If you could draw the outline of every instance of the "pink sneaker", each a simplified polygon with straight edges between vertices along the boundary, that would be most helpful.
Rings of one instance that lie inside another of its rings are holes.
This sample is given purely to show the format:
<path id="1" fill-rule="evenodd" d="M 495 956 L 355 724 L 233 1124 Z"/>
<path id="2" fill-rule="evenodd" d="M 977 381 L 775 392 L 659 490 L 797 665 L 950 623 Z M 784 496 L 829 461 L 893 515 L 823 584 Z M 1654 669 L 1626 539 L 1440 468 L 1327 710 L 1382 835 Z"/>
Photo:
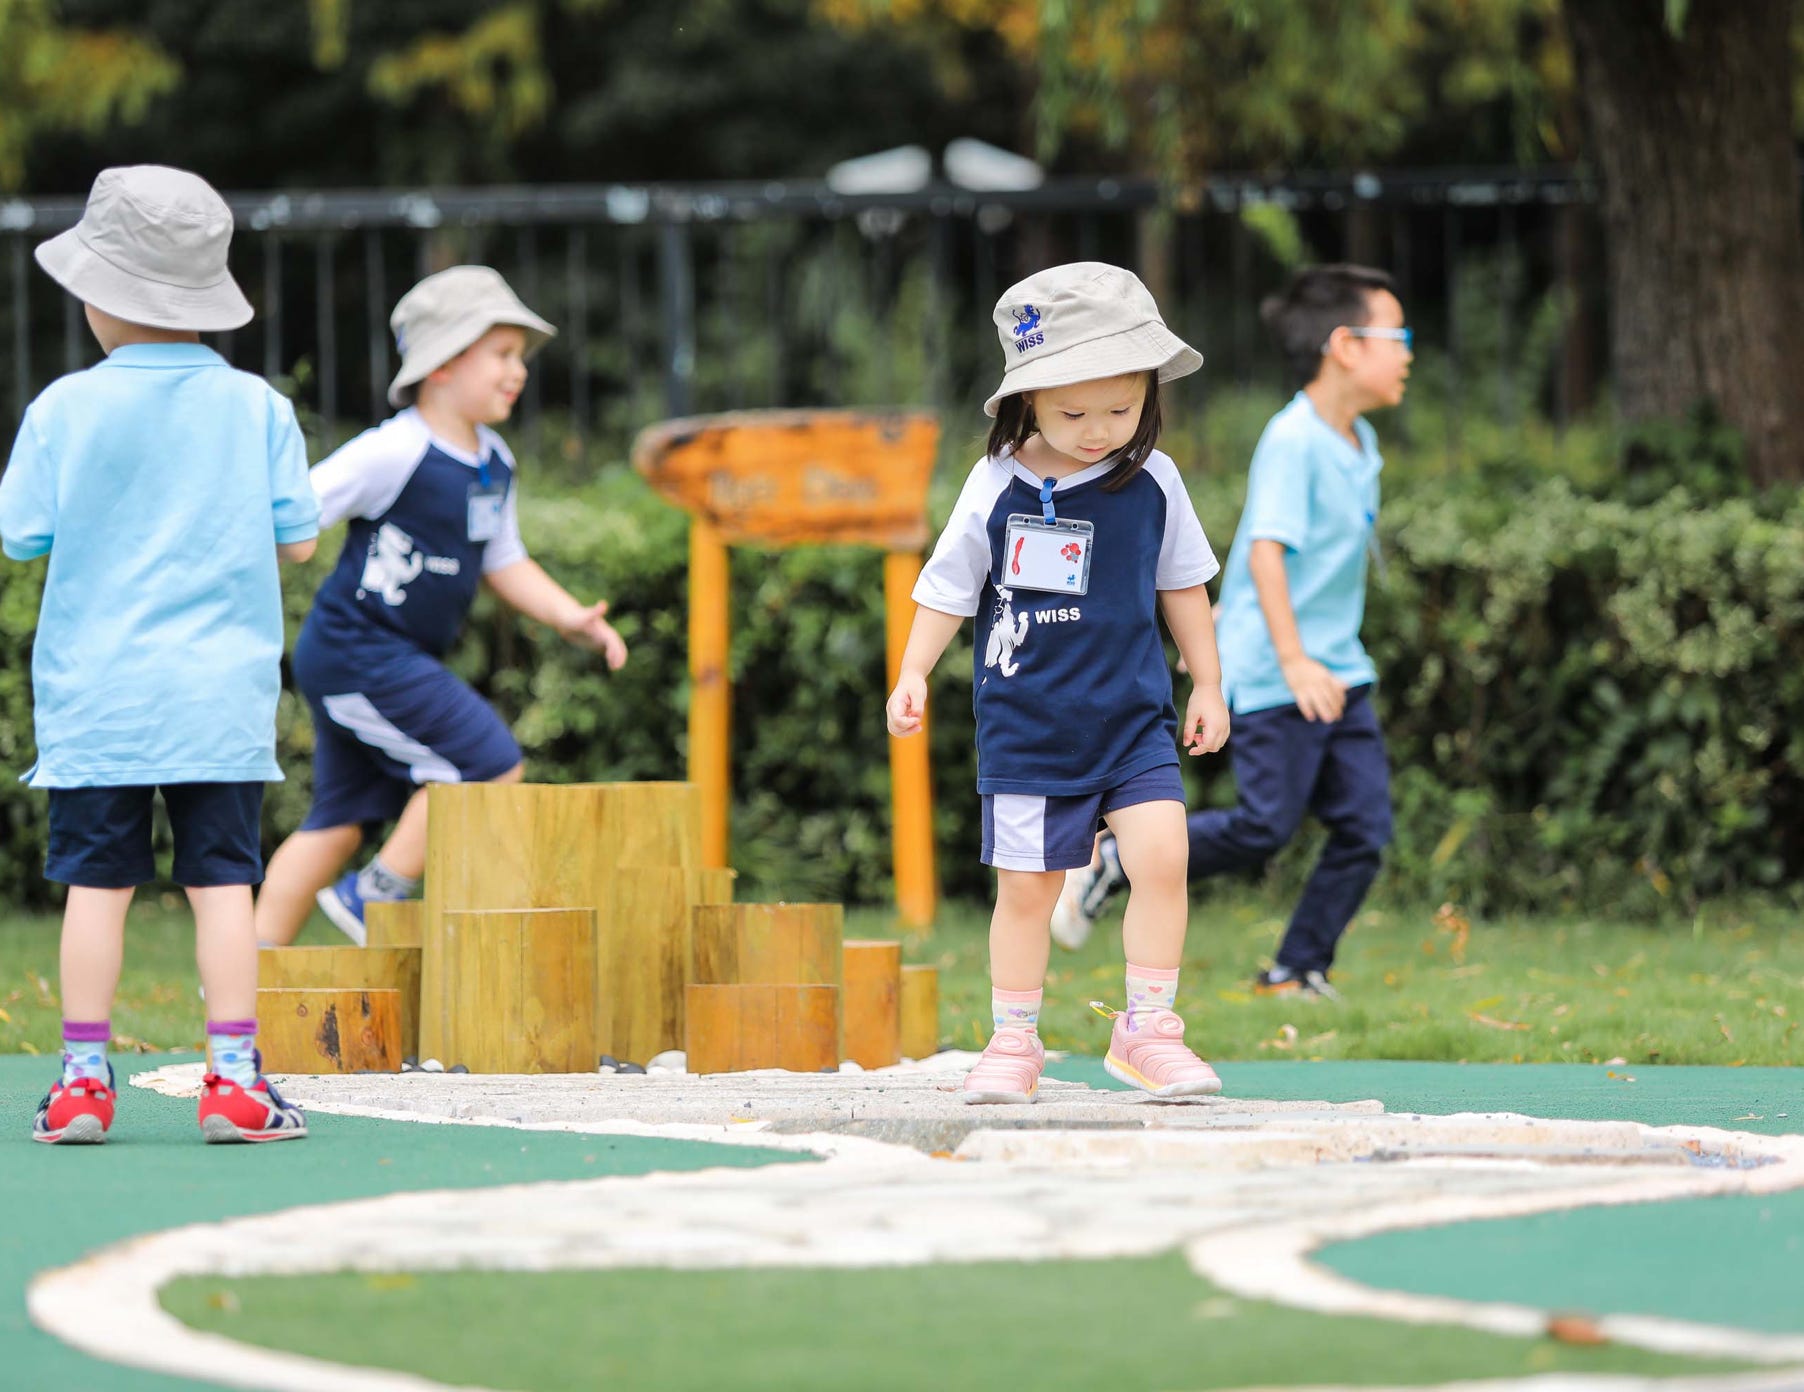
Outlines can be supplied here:
<path id="1" fill-rule="evenodd" d="M 1035 1032 L 1017 1028 L 1003 1027 L 996 1029 L 979 1062 L 967 1075 L 962 1086 L 962 1101 L 971 1104 L 1002 1103 L 1026 1104 L 1034 1100 L 1045 1059 L 1044 1046 Z"/>
<path id="2" fill-rule="evenodd" d="M 1113 1017 L 1114 1025 L 1104 1065 L 1110 1076 L 1144 1090 L 1156 1098 L 1179 1098 L 1220 1093 L 1222 1083 L 1214 1070 L 1183 1043 L 1184 1024 L 1173 1010 L 1162 1008 L 1143 1008 L 1136 1024 L 1130 1027 L 1128 1012 L 1110 1010 L 1099 1002 L 1091 1002 L 1098 1013 Z"/>

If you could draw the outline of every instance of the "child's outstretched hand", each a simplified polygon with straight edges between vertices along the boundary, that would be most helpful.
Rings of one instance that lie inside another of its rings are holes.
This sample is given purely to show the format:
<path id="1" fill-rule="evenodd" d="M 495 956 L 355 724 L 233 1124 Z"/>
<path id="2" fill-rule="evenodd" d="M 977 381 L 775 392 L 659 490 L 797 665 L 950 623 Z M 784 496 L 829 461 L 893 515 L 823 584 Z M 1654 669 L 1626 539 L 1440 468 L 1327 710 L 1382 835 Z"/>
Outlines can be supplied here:
<path id="1" fill-rule="evenodd" d="M 626 644 L 619 634 L 604 618 L 609 606 L 605 599 L 580 609 L 573 619 L 560 627 L 559 632 L 570 642 L 603 654 L 609 670 L 617 670 L 625 664 L 628 654 Z"/>
<path id="2" fill-rule="evenodd" d="M 1218 752 L 1228 739 L 1230 727 L 1229 714 L 1219 686 L 1198 686 L 1193 688 L 1187 706 L 1184 729 L 1184 744 L 1192 756 Z"/>
<path id="3" fill-rule="evenodd" d="M 925 677 L 915 672 L 903 671 L 886 705 L 887 727 L 891 736 L 904 737 L 918 733 L 922 728 L 927 696 L 927 687 Z"/>

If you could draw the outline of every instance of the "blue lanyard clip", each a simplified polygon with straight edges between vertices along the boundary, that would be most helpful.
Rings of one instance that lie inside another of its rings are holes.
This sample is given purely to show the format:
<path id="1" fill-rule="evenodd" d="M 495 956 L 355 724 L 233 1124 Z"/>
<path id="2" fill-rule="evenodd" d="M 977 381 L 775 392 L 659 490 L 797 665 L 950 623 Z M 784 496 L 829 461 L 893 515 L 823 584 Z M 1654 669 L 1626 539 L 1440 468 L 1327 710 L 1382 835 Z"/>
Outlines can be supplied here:
<path id="1" fill-rule="evenodd" d="M 1044 523 L 1052 524 L 1057 521 L 1054 505 L 1052 499 L 1056 480 L 1049 477 L 1043 480 L 1039 495 Z"/>

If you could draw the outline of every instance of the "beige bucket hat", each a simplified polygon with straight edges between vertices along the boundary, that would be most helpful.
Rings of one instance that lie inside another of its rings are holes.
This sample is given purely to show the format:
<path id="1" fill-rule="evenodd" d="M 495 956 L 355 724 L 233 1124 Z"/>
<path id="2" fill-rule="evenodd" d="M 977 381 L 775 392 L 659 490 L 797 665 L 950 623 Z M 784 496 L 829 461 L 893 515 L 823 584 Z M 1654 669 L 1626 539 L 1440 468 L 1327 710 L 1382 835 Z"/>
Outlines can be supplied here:
<path id="1" fill-rule="evenodd" d="M 1108 263 L 1080 262 L 1049 268 L 1012 286 L 998 301 L 993 316 L 1008 366 L 999 389 L 984 403 L 985 415 L 995 416 L 1000 402 L 1008 395 L 1145 371 L 1157 371 L 1159 382 L 1169 381 L 1196 371 L 1203 364 L 1203 356 L 1168 330 L 1149 291 L 1133 273 Z"/>
<path id="2" fill-rule="evenodd" d="M 526 354 L 529 358 L 558 333 L 550 323 L 526 308 L 497 271 L 485 266 L 466 265 L 449 268 L 423 279 L 401 298 L 389 320 L 403 361 L 387 392 L 390 405 L 399 408 L 411 404 L 418 383 L 473 345 L 494 326 L 515 326 L 527 332 Z"/>
<path id="3" fill-rule="evenodd" d="M 115 317 L 143 326 L 186 331 L 225 331 L 243 326 L 253 318 L 253 309 L 230 274 L 227 261 L 234 221 L 226 203 L 204 179 L 187 171 L 164 166 L 144 165 L 108 168 L 97 176 L 78 225 L 37 246 L 34 256 L 45 271 L 73 296 Z"/>

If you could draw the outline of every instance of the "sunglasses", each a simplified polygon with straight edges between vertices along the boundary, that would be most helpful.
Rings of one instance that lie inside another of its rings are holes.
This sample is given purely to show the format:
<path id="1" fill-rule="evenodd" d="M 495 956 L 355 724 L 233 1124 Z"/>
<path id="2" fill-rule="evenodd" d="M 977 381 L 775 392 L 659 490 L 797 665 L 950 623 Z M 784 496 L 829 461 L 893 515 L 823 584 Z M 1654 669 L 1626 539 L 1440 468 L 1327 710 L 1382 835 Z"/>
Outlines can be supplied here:
<path id="1" fill-rule="evenodd" d="M 1380 339 L 1398 342 L 1407 350 L 1413 350 L 1413 330 L 1407 327 L 1395 328 L 1360 326 L 1341 326 L 1351 337 Z M 1329 351 L 1332 335 L 1324 343 L 1321 350 L 1324 354 Z"/>

